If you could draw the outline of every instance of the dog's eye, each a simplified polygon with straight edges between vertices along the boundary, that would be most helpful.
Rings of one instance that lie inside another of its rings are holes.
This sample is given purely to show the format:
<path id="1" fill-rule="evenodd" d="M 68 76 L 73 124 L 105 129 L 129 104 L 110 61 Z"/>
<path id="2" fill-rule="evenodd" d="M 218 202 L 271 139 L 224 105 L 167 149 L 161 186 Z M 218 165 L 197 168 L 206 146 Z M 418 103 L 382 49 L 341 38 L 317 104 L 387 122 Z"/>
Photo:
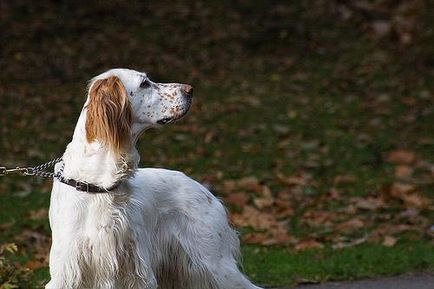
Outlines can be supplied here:
<path id="1" fill-rule="evenodd" d="M 151 86 L 151 84 L 149 80 L 147 79 L 145 79 L 145 80 L 141 82 L 140 87 L 143 88 L 147 88 Z"/>

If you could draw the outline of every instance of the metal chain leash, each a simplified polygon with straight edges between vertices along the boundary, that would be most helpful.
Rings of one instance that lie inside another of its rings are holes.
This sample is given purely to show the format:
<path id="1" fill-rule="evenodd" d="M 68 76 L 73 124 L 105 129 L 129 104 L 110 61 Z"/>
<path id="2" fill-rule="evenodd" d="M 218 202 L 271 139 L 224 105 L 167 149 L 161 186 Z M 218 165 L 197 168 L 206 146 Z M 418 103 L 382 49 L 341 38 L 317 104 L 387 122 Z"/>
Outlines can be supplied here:
<path id="1" fill-rule="evenodd" d="M 60 157 L 52 160 L 46 163 L 33 167 L 28 167 L 20 168 L 22 167 L 17 167 L 13 169 L 8 169 L 5 167 L 0 167 L 0 176 L 4 176 L 10 174 L 18 174 L 24 176 L 34 176 L 32 175 L 43 177 L 51 178 L 62 174 L 63 173 L 64 163 L 62 166 L 60 170 L 56 175 L 52 172 L 46 172 L 47 169 L 62 161 L 62 157 Z"/>
<path id="2" fill-rule="evenodd" d="M 17 167 L 13 169 L 8 169 L 5 167 L 0 167 L 0 176 L 4 176 L 10 174 L 18 174 L 24 176 L 37 176 L 51 178 L 55 178 L 61 182 L 70 186 L 74 187 L 77 191 L 81 191 L 89 193 L 107 193 L 116 189 L 120 185 L 120 181 L 117 182 L 109 188 L 101 187 L 83 181 L 79 181 L 72 179 L 67 179 L 63 176 L 63 172 L 65 167 L 65 162 L 63 162 L 63 158 L 59 157 L 52 160 L 46 163 L 33 167 Z M 61 166 L 57 172 L 51 172 L 45 171 L 49 168 L 55 165 L 60 162 L 62 162 Z"/>

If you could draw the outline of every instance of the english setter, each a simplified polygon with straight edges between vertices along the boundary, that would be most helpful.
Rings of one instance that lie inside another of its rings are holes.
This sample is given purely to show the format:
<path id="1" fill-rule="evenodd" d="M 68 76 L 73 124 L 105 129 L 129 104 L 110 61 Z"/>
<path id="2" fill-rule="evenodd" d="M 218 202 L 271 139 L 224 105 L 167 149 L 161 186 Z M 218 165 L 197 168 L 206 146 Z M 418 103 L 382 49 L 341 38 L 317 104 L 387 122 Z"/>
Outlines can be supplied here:
<path id="1" fill-rule="evenodd" d="M 166 84 L 152 82 L 145 73 L 127 69 L 112 69 L 92 79 L 88 89 L 88 97 L 79 117 L 72 139 L 63 155 L 63 163 L 56 164 L 57 179 L 54 180 L 50 203 L 49 216 L 52 233 L 52 245 L 49 258 L 51 279 L 45 289 L 142 289 L 146 288 L 183 289 L 260 289 L 249 281 L 238 269 L 239 243 L 237 234 L 229 225 L 227 215 L 222 203 L 203 186 L 180 172 L 154 168 L 138 169 L 139 156 L 135 146 L 140 135 L 147 129 L 175 121 L 186 114 L 192 104 L 192 89 L 190 85 L 174 83 Z"/>

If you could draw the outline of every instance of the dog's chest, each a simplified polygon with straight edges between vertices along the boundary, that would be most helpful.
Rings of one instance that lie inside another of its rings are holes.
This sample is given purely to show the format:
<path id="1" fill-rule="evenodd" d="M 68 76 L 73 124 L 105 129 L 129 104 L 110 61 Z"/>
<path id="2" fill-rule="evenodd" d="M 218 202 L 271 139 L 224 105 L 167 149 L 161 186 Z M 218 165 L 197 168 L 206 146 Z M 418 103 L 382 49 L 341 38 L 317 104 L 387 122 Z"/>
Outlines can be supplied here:
<path id="1" fill-rule="evenodd" d="M 118 203 L 114 200 L 105 198 L 99 198 L 88 203 L 86 210 L 86 217 L 84 218 L 83 231 L 82 231 L 85 248 L 83 248 L 98 264 L 109 256 L 113 259 L 116 258 L 118 262 L 126 262 L 120 259 L 125 258 L 126 251 L 130 251 L 129 246 L 133 245 L 132 241 L 131 230 L 129 226 L 129 218 L 123 205 Z"/>
<path id="2" fill-rule="evenodd" d="M 83 238 L 82 247 L 84 274 L 85 284 L 98 284 L 105 280 L 122 280 L 125 282 L 129 282 L 125 276 L 137 271 L 135 259 L 136 253 L 136 246 L 132 231 L 129 225 L 130 221 L 126 209 L 116 202 L 104 200 L 97 200 L 88 204 L 87 213 L 83 229 Z M 122 288 L 125 286 L 118 286 Z"/>

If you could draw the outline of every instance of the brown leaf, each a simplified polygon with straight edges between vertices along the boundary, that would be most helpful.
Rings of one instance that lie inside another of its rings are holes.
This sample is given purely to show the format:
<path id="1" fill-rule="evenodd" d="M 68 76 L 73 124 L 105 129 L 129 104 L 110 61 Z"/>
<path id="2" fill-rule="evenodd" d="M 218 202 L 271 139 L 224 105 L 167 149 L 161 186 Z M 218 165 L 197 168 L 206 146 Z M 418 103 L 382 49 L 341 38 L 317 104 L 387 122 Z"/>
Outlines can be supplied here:
<path id="1" fill-rule="evenodd" d="M 261 192 L 260 191 L 261 196 L 265 197 L 263 198 L 269 198 L 267 199 L 273 198 L 272 192 L 270 188 L 268 186 L 262 185 Z"/>
<path id="2" fill-rule="evenodd" d="M 309 225 L 318 227 L 323 226 L 327 226 L 331 225 L 333 220 L 337 217 L 335 212 L 325 211 L 313 210 L 309 210 L 311 211 L 306 211 L 303 216 L 305 222 Z"/>
<path id="3" fill-rule="evenodd" d="M 35 210 L 29 211 L 28 216 L 29 214 L 29 219 L 33 220 L 37 220 L 45 218 L 47 218 L 48 214 L 48 210 L 46 208 L 42 208 L 38 210 Z"/>
<path id="4" fill-rule="evenodd" d="M 273 245 L 288 245 L 294 242 L 294 237 L 290 236 L 288 233 L 286 222 L 275 223 L 277 224 L 265 232 L 255 232 L 249 233 L 243 236 L 243 241 L 247 243 L 261 244 L 266 246 Z"/>
<path id="5" fill-rule="evenodd" d="M 5 223 L 0 224 L 0 230 L 6 230 L 10 228 L 15 224 L 15 220 L 12 220 L 12 221 Z"/>
<path id="6" fill-rule="evenodd" d="M 295 246 L 295 250 L 300 251 L 306 250 L 308 249 L 323 248 L 324 246 L 323 244 L 319 242 L 314 239 L 310 238 L 311 239 L 307 239 L 299 241 Z"/>
<path id="7" fill-rule="evenodd" d="M 299 186 L 305 186 L 307 185 L 309 180 L 309 176 L 308 175 L 292 176 L 286 176 L 284 175 L 279 173 L 278 175 L 277 173 L 277 178 L 282 182 L 287 185 L 292 186 L 296 185 Z"/>
<path id="8" fill-rule="evenodd" d="M 385 236 L 384 240 L 383 240 L 382 244 L 387 247 L 392 247 L 397 243 L 397 239 L 391 236 Z"/>
<path id="9" fill-rule="evenodd" d="M 390 188 L 390 195 L 396 198 L 400 199 L 404 202 L 406 206 L 410 207 L 421 208 L 428 208 L 431 204 L 431 200 L 422 193 L 416 191 L 416 187 L 412 185 L 408 184 L 400 183 L 394 183 Z"/>
<path id="10" fill-rule="evenodd" d="M 339 249 L 356 246 L 364 243 L 367 241 L 367 237 L 363 237 L 361 238 L 360 238 L 346 242 L 339 241 L 332 245 L 334 246 L 331 246 L 335 249 Z"/>
<path id="11" fill-rule="evenodd" d="M 274 203 L 274 198 L 271 191 L 267 186 L 264 185 L 262 186 L 261 195 L 263 197 L 259 198 L 255 198 L 254 200 L 254 204 L 255 204 L 257 208 L 261 209 L 272 206 Z"/>
<path id="12" fill-rule="evenodd" d="M 374 198 L 370 197 L 368 198 L 352 198 L 351 200 L 357 208 L 365 210 L 375 210 L 380 208 L 384 206 L 384 201 L 380 198 Z"/>
<path id="13" fill-rule="evenodd" d="M 233 193 L 226 197 L 225 199 L 226 203 L 233 205 L 238 205 L 236 206 L 244 207 L 247 203 L 249 199 L 247 195 L 245 193 L 241 193 Z"/>
<path id="14" fill-rule="evenodd" d="M 391 151 L 386 154 L 386 161 L 394 164 L 398 164 L 407 165 L 412 164 L 415 160 L 415 156 L 414 152 L 407 150 L 403 149 L 399 149 L 397 150 Z"/>
<path id="15" fill-rule="evenodd" d="M 379 20 L 371 23 L 371 26 L 374 33 L 376 37 L 381 38 L 382 38 L 388 35 L 391 31 L 391 23 L 388 21 L 383 20 Z"/>
<path id="16" fill-rule="evenodd" d="M 238 187 L 242 188 L 255 192 L 260 192 L 262 191 L 262 187 L 259 181 L 256 177 L 252 176 L 248 176 L 250 177 L 245 177 L 240 179 L 236 182 Z"/>
<path id="17" fill-rule="evenodd" d="M 380 238 L 378 237 L 386 236 L 394 234 L 400 234 L 413 228 L 410 225 L 406 224 L 398 224 L 398 225 L 386 223 L 382 224 L 372 232 L 371 236 L 376 239 Z"/>
<path id="18" fill-rule="evenodd" d="M 267 236 L 263 233 L 251 232 L 253 233 L 249 233 L 243 236 L 243 241 L 248 244 L 262 244 L 266 239 L 267 241 Z"/>
<path id="19" fill-rule="evenodd" d="M 255 198 L 254 201 L 255 206 L 260 209 L 261 209 L 272 206 L 274 203 L 274 199 L 272 198 Z"/>
<path id="20" fill-rule="evenodd" d="M 329 191 L 329 198 L 332 200 L 339 200 L 340 198 L 340 194 L 339 190 L 336 190 L 338 189 L 332 187 Z"/>
<path id="21" fill-rule="evenodd" d="M 275 213 L 276 218 L 281 219 L 290 217 L 294 215 L 294 209 L 290 207 L 286 207 L 288 208 L 284 208 L 276 211 L 278 212 Z"/>
<path id="22" fill-rule="evenodd" d="M 223 191 L 227 194 L 228 194 L 235 191 L 237 187 L 236 184 L 237 183 L 233 180 L 224 180 L 222 183 L 223 187 Z"/>
<path id="23" fill-rule="evenodd" d="M 361 220 L 357 218 L 355 218 L 339 224 L 336 227 L 337 230 L 342 231 L 348 233 L 348 232 L 352 232 L 361 228 L 366 224 Z"/>
<path id="24" fill-rule="evenodd" d="M 250 206 L 246 206 L 241 214 L 233 214 L 232 219 L 235 225 L 242 227 L 249 226 L 257 230 L 261 230 L 268 229 L 274 226 L 277 226 L 277 222 L 273 215 L 265 213 L 259 211 L 255 208 Z"/>
<path id="25" fill-rule="evenodd" d="M 48 264 L 46 262 L 42 262 L 37 260 L 29 260 L 24 266 L 29 269 L 32 270 L 34 270 L 42 268 L 46 268 Z"/>
<path id="26" fill-rule="evenodd" d="M 405 195 L 415 190 L 416 189 L 415 186 L 409 184 L 399 183 L 394 183 L 390 188 L 390 192 L 391 196 L 395 197 L 400 198 Z"/>
<path id="27" fill-rule="evenodd" d="M 357 179 L 356 177 L 349 175 L 337 175 L 334 179 L 334 183 L 337 184 L 347 184 L 354 183 Z"/>
<path id="28" fill-rule="evenodd" d="M 426 197 L 420 193 L 415 193 L 407 195 L 406 195 L 402 197 L 403 201 L 408 207 L 423 208 L 421 209 L 429 207 L 431 204 L 431 200 Z"/>
<path id="29" fill-rule="evenodd" d="M 288 232 L 287 228 L 286 223 L 279 223 L 279 226 L 270 230 L 272 237 L 268 239 L 264 242 L 261 244 L 266 245 L 287 245 L 294 242 L 295 241 L 294 237 L 289 235 Z"/>
<path id="30" fill-rule="evenodd" d="M 204 138 L 204 142 L 207 144 L 211 142 L 214 137 L 215 137 L 216 133 L 216 132 L 211 130 L 207 132 Z"/>
<path id="31" fill-rule="evenodd" d="M 394 173 L 396 177 L 401 178 L 406 178 L 410 177 L 413 173 L 413 168 L 410 167 L 406 165 L 399 165 L 395 168 L 395 172 Z"/>

